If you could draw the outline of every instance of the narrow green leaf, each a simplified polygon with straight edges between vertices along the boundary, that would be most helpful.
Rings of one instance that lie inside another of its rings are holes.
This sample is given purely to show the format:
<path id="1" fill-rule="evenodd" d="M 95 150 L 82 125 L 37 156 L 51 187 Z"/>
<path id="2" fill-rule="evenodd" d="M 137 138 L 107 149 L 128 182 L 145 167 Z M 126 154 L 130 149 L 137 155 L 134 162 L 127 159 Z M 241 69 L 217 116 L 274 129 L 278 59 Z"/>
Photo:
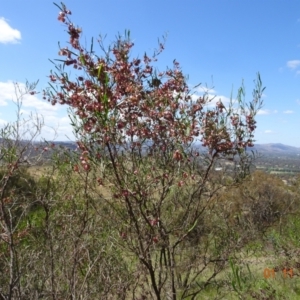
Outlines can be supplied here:
<path id="1" fill-rule="evenodd" d="M 50 82 L 49 83 L 50 86 L 55 92 L 56 90 Z"/>
<path id="2" fill-rule="evenodd" d="M 85 66 L 86 63 L 85 60 L 84 56 L 81 54 L 79 58 L 82 65 Z"/>
<path id="3" fill-rule="evenodd" d="M 102 64 L 101 63 L 98 67 L 98 79 L 100 76 L 102 68 Z"/>
<path id="4" fill-rule="evenodd" d="M 188 233 L 192 231 L 194 229 L 198 222 L 198 218 L 193 225 L 188 231 Z"/>
<path id="5" fill-rule="evenodd" d="M 242 290 L 242 287 L 240 277 L 239 267 L 237 265 L 236 270 L 236 276 L 238 284 L 240 290 Z"/>
<path id="6" fill-rule="evenodd" d="M 90 53 L 93 53 L 93 36 L 92 38 L 91 44 Z"/>
<path id="7" fill-rule="evenodd" d="M 59 5 L 54 2 L 52 3 L 62 11 L 63 10 Z"/>
<path id="8" fill-rule="evenodd" d="M 56 65 L 51 59 L 47 59 L 53 64 Z"/>
<path id="9" fill-rule="evenodd" d="M 234 280 L 232 280 L 232 285 L 234 290 L 238 293 L 239 293 L 239 292 L 236 287 Z"/>

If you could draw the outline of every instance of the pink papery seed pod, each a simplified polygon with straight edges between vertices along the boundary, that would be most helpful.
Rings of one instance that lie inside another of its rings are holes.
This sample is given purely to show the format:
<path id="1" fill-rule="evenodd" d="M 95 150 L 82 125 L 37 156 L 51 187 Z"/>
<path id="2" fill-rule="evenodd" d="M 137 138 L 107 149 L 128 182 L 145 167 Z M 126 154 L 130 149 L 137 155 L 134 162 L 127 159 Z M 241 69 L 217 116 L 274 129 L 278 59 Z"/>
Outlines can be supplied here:
<path id="1" fill-rule="evenodd" d="M 83 166 L 84 170 L 88 172 L 90 169 L 90 165 L 88 164 L 86 164 Z"/>
<path id="2" fill-rule="evenodd" d="M 62 12 L 59 12 L 58 20 L 64 23 L 65 21 L 65 13 L 61 11 Z"/>
<path id="3" fill-rule="evenodd" d="M 158 219 L 153 219 L 149 221 L 150 225 L 152 226 L 156 226 L 158 223 Z"/>
<path id="4" fill-rule="evenodd" d="M 184 185 L 184 181 L 179 181 L 178 184 L 179 187 L 182 187 Z"/>
<path id="5" fill-rule="evenodd" d="M 124 190 L 123 189 L 122 194 L 124 197 L 128 197 L 129 195 L 129 191 L 128 190 Z"/>
<path id="6" fill-rule="evenodd" d="M 167 111 L 163 113 L 164 118 L 169 121 L 173 121 L 174 119 L 172 113 L 169 111 Z"/>
<path id="7" fill-rule="evenodd" d="M 86 157 L 88 155 L 88 151 L 86 150 L 85 150 L 81 153 L 83 154 L 81 155 Z"/>
<path id="8" fill-rule="evenodd" d="M 83 166 L 87 164 L 87 161 L 85 159 L 81 159 L 81 163 Z"/>
<path id="9" fill-rule="evenodd" d="M 183 155 L 181 154 L 179 150 L 176 150 L 173 155 L 173 159 L 179 161 L 181 161 L 183 159 Z"/>
<path id="10" fill-rule="evenodd" d="M 117 125 L 118 129 L 123 129 L 125 126 L 125 122 L 119 121 Z"/>

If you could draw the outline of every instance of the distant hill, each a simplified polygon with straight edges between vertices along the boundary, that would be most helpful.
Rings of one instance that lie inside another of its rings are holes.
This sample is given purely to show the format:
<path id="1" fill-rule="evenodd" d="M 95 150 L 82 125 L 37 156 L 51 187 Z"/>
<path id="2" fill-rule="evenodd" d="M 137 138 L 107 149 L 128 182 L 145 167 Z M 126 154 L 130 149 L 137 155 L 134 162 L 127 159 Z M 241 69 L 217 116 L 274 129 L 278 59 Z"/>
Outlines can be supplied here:
<path id="1" fill-rule="evenodd" d="M 265 155 L 267 154 L 274 155 L 295 155 L 299 154 L 300 156 L 300 148 L 298 147 L 291 146 L 282 144 L 283 143 L 270 143 L 266 144 L 255 144 L 254 147 L 248 148 L 247 147 L 248 152 L 252 150 Z M 68 141 L 54 141 L 53 143 L 57 146 L 65 148 L 72 150 L 76 150 L 77 146 L 76 142 Z M 206 148 L 202 147 L 200 143 L 195 143 L 194 147 L 199 149 L 201 152 L 206 150 Z M 33 143 L 32 148 L 37 146 L 46 145 L 46 144 L 38 142 L 34 142 L 36 143 Z M 0 138 L 0 145 L 4 144 L 4 140 Z M 22 141 L 24 142 L 20 142 L 21 147 L 26 141 Z M 49 141 L 48 143 L 50 144 L 53 142 Z"/>
<path id="2" fill-rule="evenodd" d="M 300 148 L 282 144 L 280 143 L 271 143 L 267 144 L 255 144 L 255 146 L 251 148 L 249 148 L 249 150 L 251 149 L 260 153 L 265 154 L 269 153 L 270 154 L 279 154 L 283 155 L 287 154 L 300 154 Z"/>
<path id="3" fill-rule="evenodd" d="M 247 150 L 249 152 L 253 150 L 254 151 L 262 154 L 265 155 L 269 154 L 270 155 L 295 155 L 299 154 L 300 156 L 300 148 L 292 146 L 281 144 L 283 143 L 269 143 L 267 144 L 254 144 L 254 147 L 248 147 Z M 195 147 L 201 151 L 205 151 L 205 149 L 200 143 L 196 143 L 198 144 L 195 144 Z"/>

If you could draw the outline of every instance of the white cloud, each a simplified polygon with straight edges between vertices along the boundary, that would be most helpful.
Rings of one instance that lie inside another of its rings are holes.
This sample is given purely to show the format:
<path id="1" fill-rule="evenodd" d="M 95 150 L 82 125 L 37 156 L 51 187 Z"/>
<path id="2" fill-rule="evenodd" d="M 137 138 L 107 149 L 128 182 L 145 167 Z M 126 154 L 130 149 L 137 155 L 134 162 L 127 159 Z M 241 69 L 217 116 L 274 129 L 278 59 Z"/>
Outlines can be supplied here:
<path id="1" fill-rule="evenodd" d="M 295 112 L 291 110 L 287 110 L 282 112 L 285 114 L 291 114 Z"/>
<path id="2" fill-rule="evenodd" d="M 213 88 L 203 87 L 205 86 L 200 86 L 196 88 L 196 91 L 202 94 L 215 94 L 217 93 Z"/>
<path id="3" fill-rule="evenodd" d="M 55 115 L 58 110 L 58 106 L 57 105 L 55 106 L 51 105 L 50 103 L 43 100 L 41 100 L 34 95 L 27 95 L 23 97 L 23 107 L 27 107 L 30 108 L 40 114 L 44 116 L 48 116 Z"/>
<path id="4" fill-rule="evenodd" d="M 22 97 L 22 104 L 20 112 L 22 114 L 21 119 L 29 120 L 32 124 L 32 129 L 34 132 L 34 126 L 37 116 L 44 125 L 41 132 L 40 137 L 50 140 L 56 139 L 57 140 L 67 140 L 67 137 L 74 139 L 72 132 L 72 127 L 71 127 L 69 118 L 65 112 L 63 117 L 58 116 L 64 108 L 58 105 L 53 106 L 48 102 L 44 100 L 39 99 L 38 95 L 27 95 L 27 94 Z M 13 106 L 13 101 L 16 102 L 16 92 L 14 83 L 11 80 L 6 82 L 0 82 L 0 105 L 5 106 L 9 109 Z M 25 83 L 17 83 L 21 91 L 25 89 Z M 4 120 L 0 119 L 0 126 L 4 125 L 10 120 Z M 5 118 L 5 114 L 2 114 L 1 118 Z M 11 119 L 11 114 L 9 116 Z"/>
<path id="5" fill-rule="evenodd" d="M 195 93 L 191 95 L 192 99 L 192 101 L 196 101 L 199 97 L 204 96 L 205 99 L 207 100 L 206 107 L 215 107 L 217 102 L 221 101 L 224 105 L 226 108 L 229 104 L 231 99 L 230 98 L 223 95 L 218 95 L 216 90 L 212 89 L 214 88 L 209 88 L 206 86 L 200 86 L 195 89 Z M 233 102 L 237 100 L 236 99 L 232 99 Z"/>
<path id="6" fill-rule="evenodd" d="M 1 127 L 7 124 L 7 121 L 6 121 L 2 119 L 0 119 L 0 125 Z"/>
<path id="7" fill-rule="evenodd" d="M 287 67 L 291 69 L 295 69 L 300 66 L 300 60 L 291 60 L 287 62 Z"/>
<path id="8" fill-rule="evenodd" d="M 45 124 L 49 124 L 48 125 L 44 127 L 42 132 L 42 136 L 44 136 L 51 140 L 63 141 L 72 140 L 76 140 L 72 131 L 72 127 L 70 124 L 70 120 L 68 116 L 66 116 L 61 118 L 57 117 L 52 117 L 50 122 L 49 118 L 45 118 Z"/>
<path id="9" fill-rule="evenodd" d="M 50 103 L 43 100 L 37 99 L 39 98 L 35 95 L 26 95 L 22 98 L 23 108 L 24 108 L 28 107 L 35 111 L 39 114 L 45 115 L 54 114 L 58 110 L 58 106 L 52 106 Z M 10 81 L 6 81 L 8 82 L 0 82 L 0 106 L 4 106 L 8 105 L 8 103 L 12 101 L 16 101 L 16 92 L 14 82 Z M 23 83 L 18 83 L 18 85 L 21 91 L 25 89 L 25 84 Z"/>
<path id="10" fill-rule="evenodd" d="M 270 130 L 265 130 L 264 132 L 265 134 L 269 134 L 276 133 L 274 131 Z"/>
<path id="11" fill-rule="evenodd" d="M 58 111 L 52 111 L 46 115 L 43 108 L 35 111 L 40 119 L 40 121 L 42 120 L 44 125 L 42 127 L 40 137 L 44 138 L 48 140 L 54 140 L 65 141 L 69 139 L 74 140 L 74 136 L 72 131 L 72 127 L 70 124 L 70 120 L 68 116 L 60 117 L 57 115 Z M 25 109 L 27 110 L 22 109 L 21 111 L 25 119 L 28 119 L 32 111 Z M 58 109 L 58 106 L 53 107 Z"/>
<path id="12" fill-rule="evenodd" d="M 10 82 L 0 82 L 0 106 L 6 106 L 7 104 L 7 100 L 12 100 L 14 96 L 14 88 L 13 83 L 9 81 Z"/>
<path id="13" fill-rule="evenodd" d="M 0 17 L 0 43 L 5 43 L 3 44 L 12 43 L 18 43 L 21 39 L 21 34 L 19 30 L 15 29 L 12 28 L 3 17 Z"/>
<path id="14" fill-rule="evenodd" d="M 204 105 L 207 107 L 215 107 L 217 102 L 221 101 L 225 106 L 226 107 L 230 102 L 230 98 L 227 97 L 222 95 L 217 95 L 210 93 L 204 93 L 205 97 L 205 98 L 207 101 L 208 102 Z M 201 96 L 197 94 L 193 94 L 192 96 L 191 94 L 192 101 L 195 101 Z"/>
<path id="15" fill-rule="evenodd" d="M 261 109 L 256 113 L 259 115 L 267 115 L 271 113 L 269 110 L 265 110 Z"/>
<path id="16" fill-rule="evenodd" d="M 225 106 L 226 108 L 228 103 L 229 105 L 230 99 L 228 97 L 221 95 L 219 95 L 207 94 L 207 98 L 209 99 L 209 103 L 208 101 L 206 105 L 208 107 L 215 107 L 217 102 L 221 101 Z"/>

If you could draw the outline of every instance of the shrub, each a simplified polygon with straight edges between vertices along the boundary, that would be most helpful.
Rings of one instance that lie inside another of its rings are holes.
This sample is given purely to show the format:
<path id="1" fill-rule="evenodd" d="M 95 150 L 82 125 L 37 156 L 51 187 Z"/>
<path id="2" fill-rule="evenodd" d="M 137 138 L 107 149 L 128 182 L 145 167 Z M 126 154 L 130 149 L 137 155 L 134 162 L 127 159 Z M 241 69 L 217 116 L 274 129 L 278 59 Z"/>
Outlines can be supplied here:
<path id="1" fill-rule="evenodd" d="M 77 161 L 70 159 L 74 171 L 83 181 L 101 184 L 105 181 L 111 183 L 112 198 L 101 197 L 107 204 L 113 218 L 113 228 L 119 231 L 118 245 L 122 247 L 124 255 L 132 255 L 134 272 L 138 273 L 131 297 L 152 298 L 160 299 L 169 297 L 173 299 L 180 294 L 182 298 L 196 297 L 223 268 L 231 253 L 236 250 L 233 233 L 224 229 L 223 222 L 218 226 L 209 225 L 218 221 L 213 204 L 214 195 L 226 183 L 223 179 L 215 176 L 213 170 L 220 161 L 237 161 L 241 167 L 233 169 L 231 183 L 240 182 L 249 172 L 252 157 L 245 150 L 252 146 L 256 126 L 255 116 L 262 103 L 261 97 L 263 90 L 259 74 L 253 94 L 253 100 L 246 104 L 243 86 L 239 90 L 236 102 L 232 100 L 227 107 L 219 100 L 212 109 L 207 104 L 211 101 L 207 94 L 193 96 L 179 63 L 174 59 L 172 68 L 160 71 L 155 68 L 155 63 L 165 46 L 162 42 L 152 56 L 146 54 L 142 57 L 131 58 L 131 50 L 134 45 L 130 39 L 130 31 L 126 32 L 124 38 L 119 35 L 114 43 L 107 50 L 100 39 L 101 57 L 95 54 L 93 42 L 88 50 L 80 44 L 81 29 L 69 20 L 70 12 L 63 3 L 58 18 L 68 29 L 70 48 L 60 48 L 61 64 L 55 64 L 57 72 L 50 72 L 50 88 L 44 92 L 44 98 L 54 105 L 58 103 L 69 107 L 72 124 L 77 135 L 79 156 Z M 201 252 L 193 251 L 192 245 L 197 243 L 197 231 L 205 236 L 206 243 L 200 242 Z M 201 142 L 208 152 L 201 153 L 192 147 L 196 141 Z M 75 69 L 77 74 L 73 80 L 64 70 L 69 67 Z M 103 164 L 107 166 L 99 176 L 98 170 Z M 203 273 L 207 279 L 200 283 Z M 196 168 L 200 161 L 202 168 Z"/>

